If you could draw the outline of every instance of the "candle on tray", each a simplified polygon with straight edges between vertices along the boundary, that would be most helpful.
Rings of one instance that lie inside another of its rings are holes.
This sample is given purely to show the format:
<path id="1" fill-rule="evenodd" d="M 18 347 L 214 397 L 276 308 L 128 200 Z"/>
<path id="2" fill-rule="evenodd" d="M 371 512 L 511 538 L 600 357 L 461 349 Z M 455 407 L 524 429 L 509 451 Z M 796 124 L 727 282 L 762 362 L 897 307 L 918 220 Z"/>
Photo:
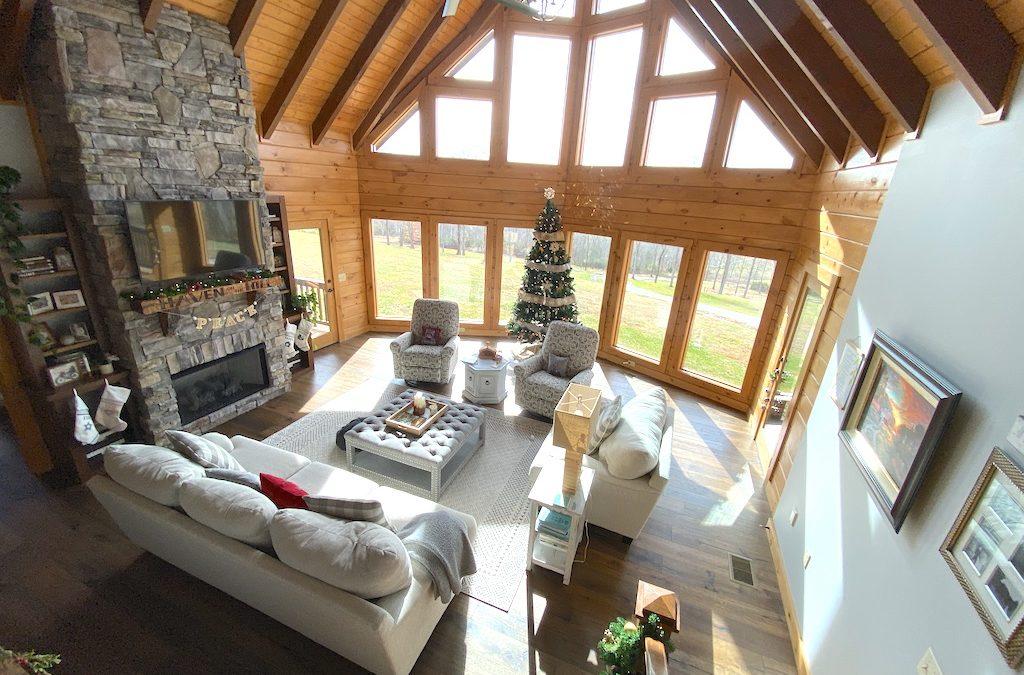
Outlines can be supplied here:
<path id="1" fill-rule="evenodd" d="M 422 393 L 416 393 L 413 398 L 413 410 L 416 415 L 424 416 L 423 415 L 425 411 L 426 403 L 426 399 Z"/>

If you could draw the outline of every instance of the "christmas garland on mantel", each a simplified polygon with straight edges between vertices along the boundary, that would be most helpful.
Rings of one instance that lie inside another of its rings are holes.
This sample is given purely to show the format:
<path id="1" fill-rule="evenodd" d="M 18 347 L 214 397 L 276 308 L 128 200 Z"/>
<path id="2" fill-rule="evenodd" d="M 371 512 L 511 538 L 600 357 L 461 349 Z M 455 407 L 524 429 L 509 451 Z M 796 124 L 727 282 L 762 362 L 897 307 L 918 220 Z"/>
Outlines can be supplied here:
<path id="1" fill-rule="evenodd" d="M 140 301 L 174 297 L 193 292 L 227 286 L 255 279 L 269 279 L 275 276 L 273 272 L 266 268 L 260 268 L 256 270 L 248 270 L 225 275 L 219 275 L 212 273 L 200 279 L 180 281 L 165 286 L 149 288 L 143 291 L 128 291 L 121 293 L 120 297 L 134 305 Z"/>

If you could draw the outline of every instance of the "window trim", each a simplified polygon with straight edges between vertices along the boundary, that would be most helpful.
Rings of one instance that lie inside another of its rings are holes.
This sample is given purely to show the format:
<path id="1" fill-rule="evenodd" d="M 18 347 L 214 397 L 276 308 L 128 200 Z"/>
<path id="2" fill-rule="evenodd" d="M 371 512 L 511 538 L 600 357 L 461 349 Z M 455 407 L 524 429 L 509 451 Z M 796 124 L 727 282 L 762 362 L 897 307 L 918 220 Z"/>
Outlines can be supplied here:
<path id="1" fill-rule="evenodd" d="M 638 140 L 638 153 L 637 169 L 654 175 L 669 173 L 676 174 L 689 172 L 698 173 L 706 173 L 712 169 L 714 160 L 715 140 L 723 114 L 725 95 L 725 83 L 717 83 L 699 82 L 690 84 L 684 87 L 676 86 L 669 88 L 650 88 L 643 93 L 642 126 L 638 125 L 642 134 Z M 655 100 L 713 95 L 716 97 L 709 126 L 708 134 L 701 165 L 696 167 L 679 167 L 649 166 L 645 164 L 653 117 Z"/>
<path id="2" fill-rule="evenodd" d="M 689 18 L 672 11 L 662 11 L 652 22 L 652 31 L 656 30 L 657 42 L 650 70 L 645 81 L 645 85 L 702 82 L 727 79 L 730 71 L 730 66 L 721 56 L 717 50 L 699 31 L 695 31 Z M 713 69 L 666 75 L 659 74 L 670 25 L 674 19 L 685 33 L 714 65 Z"/>
<path id="3" fill-rule="evenodd" d="M 498 67 L 498 53 L 500 46 L 498 38 L 498 25 L 491 25 L 480 34 L 469 49 L 463 52 L 448 65 L 441 70 L 442 75 L 441 80 L 447 83 L 453 83 L 457 86 L 478 86 L 486 88 L 492 88 L 499 78 Z M 485 47 L 489 40 L 494 40 L 495 56 L 494 68 L 491 80 L 483 80 L 461 79 L 455 77 L 454 72 L 478 55 Z"/>
<path id="4" fill-rule="evenodd" d="M 372 220 L 402 220 L 420 223 L 421 229 L 421 284 L 422 298 L 437 297 L 436 292 L 432 295 L 427 288 L 428 268 L 428 221 L 421 216 L 406 212 L 395 212 L 374 210 L 361 212 L 365 277 L 364 284 L 367 296 L 367 319 L 369 324 L 390 328 L 400 328 L 409 326 L 409 319 L 398 317 L 380 317 L 377 301 L 376 260 L 373 254 L 373 239 Z"/>
<path id="5" fill-rule="evenodd" d="M 424 155 L 424 136 L 423 123 L 424 119 L 422 114 L 420 114 L 419 125 L 419 152 L 415 155 L 409 155 L 394 153 L 381 152 L 377 148 L 385 144 L 415 113 L 421 111 L 418 98 L 402 113 L 393 119 L 394 120 L 378 138 L 378 139 L 370 144 L 370 151 L 374 154 L 395 157 L 413 157 L 422 158 Z"/>
<path id="6" fill-rule="evenodd" d="M 431 100 L 431 124 L 430 128 L 431 144 L 431 159 L 442 162 L 472 163 L 476 165 L 489 165 L 495 163 L 495 134 L 496 123 L 499 113 L 496 109 L 498 106 L 493 95 L 489 95 L 485 92 L 478 92 L 460 88 L 446 87 L 444 88 L 433 88 L 428 94 Z M 488 157 L 482 159 L 438 156 L 437 144 L 437 102 L 438 98 L 486 101 L 491 104 L 490 135 L 488 142 Z"/>
<path id="7" fill-rule="evenodd" d="M 778 121 L 775 116 L 752 90 L 734 73 L 730 79 L 727 91 L 728 99 L 723 109 L 722 122 L 724 126 L 716 136 L 720 146 L 713 162 L 712 177 L 722 172 L 734 175 L 748 174 L 787 175 L 799 173 L 806 157 L 787 130 Z M 733 134 L 741 103 L 747 101 L 760 118 L 782 144 L 794 157 L 792 166 L 788 169 L 768 168 L 734 168 L 726 166 L 729 149 L 733 140 Z"/>

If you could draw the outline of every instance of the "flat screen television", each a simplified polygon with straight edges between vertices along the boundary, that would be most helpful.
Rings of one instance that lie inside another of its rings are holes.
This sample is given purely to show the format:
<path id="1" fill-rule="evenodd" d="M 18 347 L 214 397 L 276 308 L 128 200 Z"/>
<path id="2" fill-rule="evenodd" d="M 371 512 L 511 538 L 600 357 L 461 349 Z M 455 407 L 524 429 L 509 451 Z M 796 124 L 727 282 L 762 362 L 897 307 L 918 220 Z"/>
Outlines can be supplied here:
<path id="1" fill-rule="evenodd" d="M 265 256 L 256 200 L 203 200 L 189 201 L 161 200 L 157 201 L 129 201 L 125 203 L 130 234 L 140 275 L 143 281 L 163 281 L 249 268 L 263 265 Z"/>

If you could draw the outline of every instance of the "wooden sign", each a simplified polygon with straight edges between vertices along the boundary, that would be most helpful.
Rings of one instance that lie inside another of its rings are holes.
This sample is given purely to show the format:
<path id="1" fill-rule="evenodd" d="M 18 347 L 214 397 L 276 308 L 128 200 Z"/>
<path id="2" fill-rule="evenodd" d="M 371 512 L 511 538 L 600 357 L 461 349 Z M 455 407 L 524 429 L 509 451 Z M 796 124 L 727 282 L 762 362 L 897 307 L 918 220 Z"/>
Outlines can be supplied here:
<path id="1" fill-rule="evenodd" d="M 183 309 L 208 301 L 245 293 L 250 293 L 277 286 L 283 285 L 283 279 L 279 275 L 269 278 L 251 279 L 228 285 L 218 287 L 202 289 L 174 296 L 139 301 L 137 311 L 145 315 Z"/>

